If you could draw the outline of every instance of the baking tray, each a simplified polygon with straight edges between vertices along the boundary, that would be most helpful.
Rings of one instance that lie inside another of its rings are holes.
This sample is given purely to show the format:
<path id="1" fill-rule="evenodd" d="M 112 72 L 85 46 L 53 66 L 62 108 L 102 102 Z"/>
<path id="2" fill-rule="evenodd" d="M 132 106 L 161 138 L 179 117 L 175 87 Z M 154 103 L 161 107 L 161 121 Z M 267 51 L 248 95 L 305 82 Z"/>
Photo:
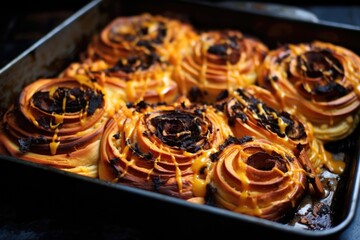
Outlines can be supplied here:
<path id="1" fill-rule="evenodd" d="M 1 198 L 17 206 L 18 214 L 49 214 L 63 217 L 63 219 L 74 218 L 84 222 L 107 222 L 111 224 L 140 226 L 159 233 L 156 238 L 175 238 L 181 236 L 188 238 L 197 235 L 204 237 L 249 236 L 254 239 L 262 238 L 295 239 L 336 239 L 350 224 L 354 216 L 359 192 L 360 172 L 359 167 L 360 143 L 356 140 L 346 159 L 348 166 L 339 185 L 334 208 L 335 215 L 334 226 L 328 229 L 316 231 L 303 230 L 287 225 L 227 211 L 222 209 L 190 203 L 176 198 L 155 193 L 89 178 L 6 156 L 0 156 L 0 176 Z M 174 13 L 189 20 L 198 29 L 217 28 L 233 28 L 258 37 L 271 48 L 283 43 L 307 42 L 316 39 L 339 44 L 360 54 L 360 29 L 352 26 L 319 21 L 311 22 L 278 16 L 247 10 L 231 9 L 206 3 L 183 1 L 121 1 L 93 0 L 3 68 L 0 72 L 0 107 L 5 110 L 15 99 L 25 85 L 41 77 L 53 77 L 60 73 L 70 62 L 78 60 L 79 54 L 83 51 L 93 35 L 99 31 L 115 17 L 139 14 L 145 12 L 155 14 Z M 352 140 L 358 138 L 359 130 L 357 130 Z"/>

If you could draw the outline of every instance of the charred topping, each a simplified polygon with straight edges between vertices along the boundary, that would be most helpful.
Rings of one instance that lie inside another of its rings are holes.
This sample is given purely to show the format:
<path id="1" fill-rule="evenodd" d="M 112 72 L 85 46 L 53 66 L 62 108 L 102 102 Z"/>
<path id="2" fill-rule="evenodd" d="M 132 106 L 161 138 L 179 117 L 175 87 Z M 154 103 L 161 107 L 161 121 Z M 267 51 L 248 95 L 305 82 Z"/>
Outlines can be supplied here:
<path id="1" fill-rule="evenodd" d="M 218 56 L 225 60 L 229 61 L 231 64 L 235 64 L 239 61 L 241 53 L 241 45 L 240 45 L 242 38 L 238 36 L 234 35 L 229 35 L 232 33 L 222 32 L 221 37 L 218 41 L 218 42 L 208 48 L 207 52 Z"/>
<path id="2" fill-rule="evenodd" d="M 118 177 L 122 174 L 118 166 L 117 166 L 119 163 L 120 162 L 119 158 L 115 157 L 111 159 L 110 158 L 109 163 L 110 165 L 112 169 L 113 169 L 117 176 Z"/>
<path id="3" fill-rule="evenodd" d="M 188 93 L 189 100 L 192 102 L 196 102 L 201 99 L 203 98 L 203 94 L 201 90 L 197 87 L 191 87 L 191 88 Z"/>
<path id="4" fill-rule="evenodd" d="M 21 153 L 25 153 L 29 151 L 30 151 L 32 145 L 35 144 L 44 144 L 48 142 L 44 136 L 40 136 L 35 138 L 30 136 L 31 137 L 23 138 L 19 138 L 18 141 L 19 145 L 19 149 Z"/>
<path id="5" fill-rule="evenodd" d="M 119 138 L 120 140 L 120 133 L 115 133 L 113 136 L 114 138 L 118 140 Z"/>
<path id="6" fill-rule="evenodd" d="M 126 141 L 126 145 L 129 146 L 130 150 L 136 155 L 141 158 L 147 160 L 151 160 L 153 159 L 153 155 L 152 152 L 149 151 L 148 153 L 143 153 L 140 149 L 137 143 L 132 144 L 128 138 Z"/>
<path id="7" fill-rule="evenodd" d="M 127 108 L 133 108 L 134 107 L 134 103 L 130 102 L 127 102 L 126 105 Z"/>
<path id="8" fill-rule="evenodd" d="M 217 189 L 210 184 L 207 184 L 206 186 L 205 203 L 206 205 L 215 206 L 216 206 L 215 195 L 217 191 Z"/>
<path id="9" fill-rule="evenodd" d="M 48 91 L 42 92 L 37 92 L 33 95 L 32 100 L 35 106 L 43 111 L 50 113 L 56 113 L 60 114 L 65 113 L 73 113 L 85 110 L 87 107 L 87 114 L 92 115 L 97 108 L 102 108 L 103 104 L 103 95 L 101 92 L 90 89 L 86 89 L 74 88 L 70 89 L 66 88 L 58 88 L 51 97 Z M 65 110 L 63 107 L 65 100 Z"/>
<path id="10" fill-rule="evenodd" d="M 160 61 L 160 60 L 159 56 L 154 52 L 149 53 L 151 54 L 140 54 L 137 56 L 133 56 L 119 60 L 115 66 L 106 70 L 106 72 L 110 72 L 108 73 L 120 71 L 127 73 L 133 73 L 139 71 L 143 71 L 148 69 L 155 64 Z"/>
<path id="11" fill-rule="evenodd" d="M 36 120 L 40 126 L 44 128 L 45 129 L 50 129 L 50 120 L 48 119 L 44 116 L 41 116 L 37 119 Z M 60 124 L 59 126 L 60 128 L 62 124 Z"/>
<path id="12" fill-rule="evenodd" d="M 162 182 L 160 178 L 160 176 L 156 176 L 152 178 L 152 180 L 154 191 L 159 192 L 160 188 L 162 184 Z"/>
<path id="13" fill-rule="evenodd" d="M 305 92 L 315 97 L 319 100 L 328 101 L 341 97 L 345 95 L 351 90 L 344 87 L 339 83 L 344 77 L 344 70 L 343 66 L 340 61 L 336 58 L 330 50 L 324 49 L 318 49 L 314 48 L 314 50 L 306 52 L 296 57 L 297 64 L 296 67 L 298 72 L 299 72 L 304 76 L 314 79 L 321 78 L 317 81 L 311 81 L 304 82 L 302 86 L 304 91 Z"/>
<path id="14" fill-rule="evenodd" d="M 149 104 L 142 100 L 141 101 L 137 103 L 135 107 L 136 107 L 136 111 L 141 112 L 142 109 L 146 109 Z"/>
<path id="15" fill-rule="evenodd" d="M 152 126 L 150 131 L 154 134 L 164 143 L 172 147 L 177 147 L 181 149 L 189 152 L 194 153 L 202 149 L 207 149 L 209 144 L 207 137 L 211 130 L 207 122 L 203 118 L 189 112 L 180 111 L 179 109 L 174 111 L 170 111 L 164 112 L 157 116 L 150 119 L 149 124 Z"/>
<path id="16" fill-rule="evenodd" d="M 216 97 L 216 101 L 220 101 L 225 99 L 228 98 L 229 94 L 228 90 L 224 90 L 220 92 Z"/>
<path id="17" fill-rule="evenodd" d="M 129 27 L 131 31 L 120 31 L 123 30 L 116 25 L 112 28 L 109 33 L 109 37 L 113 42 L 120 43 L 124 40 L 131 43 L 135 46 L 142 46 L 150 50 L 154 49 L 154 45 L 163 43 L 165 38 L 167 34 L 167 28 L 165 23 L 161 21 L 151 23 L 151 20 L 146 20 L 140 19 L 142 20 Z M 153 28 L 154 24 L 156 24 L 156 28 Z M 151 30 L 150 28 L 151 25 Z"/>
<path id="18" fill-rule="evenodd" d="M 264 103 L 258 99 L 253 97 L 242 89 L 236 89 L 237 93 L 247 102 L 247 106 L 243 106 L 239 101 L 237 101 L 231 105 L 231 112 L 226 113 L 229 115 L 228 122 L 230 126 L 234 126 L 236 118 L 240 118 L 242 122 L 246 123 L 247 117 L 244 111 L 245 107 L 249 110 L 256 115 L 257 125 L 276 133 L 279 137 L 283 138 L 287 135 L 290 139 L 297 140 L 302 139 L 307 137 L 304 125 L 300 122 L 293 118 L 289 113 L 282 111 L 283 112 L 278 112 L 274 109 L 268 106 Z M 279 118 L 286 124 L 285 133 L 281 132 L 279 124 Z M 260 112 L 259 105 L 263 111 Z"/>
<path id="19" fill-rule="evenodd" d="M 305 224 L 311 230 L 321 230 L 328 229 L 332 227 L 332 223 L 333 213 L 331 210 L 331 208 L 328 204 L 321 202 L 316 202 L 312 208 L 309 208 L 308 212 L 307 212 L 302 216 L 300 216 L 300 220 L 298 221 L 302 224 Z"/>
<path id="20" fill-rule="evenodd" d="M 324 77 L 329 81 L 335 80 L 340 77 L 341 79 L 344 75 L 344 70 L 342 64 L 333 55 L 329 50 L 316 50 L 312 51 L 308 51 L 298 56 L 297 57 L 297 67 L 300 72 L 305 76 L 312 78 Z"/>
<path id="21" fill-rule="evenodd" d="M 232 144 L 236 144 L 241 145 L 245 143 L 253 140 L 253 137 L 249 136 L 245 136 L 241 138 L 238 138 L 231 136 L 224 141 L 224 143 L 219 146 L 219 151 L 216 152 L 211 154 L 210 157 L 211 161 L 214 162 L 218 160 L 219 158 L 219 156 L 226 147 Z"/>

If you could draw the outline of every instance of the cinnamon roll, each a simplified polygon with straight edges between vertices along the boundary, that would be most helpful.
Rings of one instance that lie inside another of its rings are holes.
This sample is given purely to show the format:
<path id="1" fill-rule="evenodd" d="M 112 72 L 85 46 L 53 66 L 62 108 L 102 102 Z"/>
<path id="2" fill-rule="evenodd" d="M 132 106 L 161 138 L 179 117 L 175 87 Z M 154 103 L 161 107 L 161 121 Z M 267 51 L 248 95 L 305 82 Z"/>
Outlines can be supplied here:
<path id="1" fill-rule="evenodd" d="M 309 43 L 289 44 L 269 52 L 262 65 L 258 81 L 260 85 L 270 90 L 287 111 L 296 114 L 302 115 L 313 125 L 315 137 L 325 142 L 338 140 L 346 137 L 353 132 L 359 121 L 359 109 L 360 103 L 359 99 L 360 93 L 359 88 L 360 58 L 354 53 L 346 48 L 328 43 L 317 41 Z"/>
<path id="2" fill-rule="evenodd" d="M 222 115 L 217 114 L 216 110 L 210 106 L 194 105 L 183 98 L 172 105 L 151 105 L 141 102 L 133 106 L 126 107 L 119 112 L 119 117 L 108 121 L 101 143 L 101 160 L 99 166 L 99 177 L 104 180 L 116 182 L 185 199 L 204 196 L 205 192 L 207 173 L 210 163 L 204 160 L 231 134 L 231 130 L 226 127 L 226 122 Z"/>
<path id="3" fill-rule="evenodd" d="M 54 78 L 52 79 L 39 79 L 25 87 L 20 94 L 18 103 L 10 107 L 3 117 L 0 138 L 4 153 L 25 160 L 41 164 L 91 177 L 97 177 L 97 166 L 99 158 L 99 145 L 104 125 L 107 120 L 106 103 L 102 87 L 97 82 L 87 81 L 80 81 L 76 79 L 66 78 Z"/>
<path id="4" fill-rule="evenodd" d="M 188 50 L 184 55 L 182 62 L 175 72 L 175 76 L 180 86 L 183 95 L 187 95 L 192 101 L 197 100 L 209 102 L 213 102 L 215 98 L 221 91 L 226 90 L 231 91 L 239 87 L 243 87 L 252 84 L 256 81 L 258 74 L 258 68 L 269 48 L 257 39 L 244 35 L 241 32 L 233 30 L 212 30 L 214 31 L 203 32 L 194 44 L 190 45 Z"/>
<path id="5" fill-rule="evenodd" d="M 297 157 L 288 149 L 264 139 L 254 139 L 250 137 L 244 137 L 242 138 L 229 138 L 223 145 L 214 159 L 215 165 L 209 187 L 207 199 L 212 201 L 218 206 L 232 211 L 275 221 L 279 221 L 294 212 L 307 191 L 307 175 L 302 166 L 300 158 L 304 155 Z"/>
<path id="6" fill-rule="evenodd" d="M 172 63 L 176 63 L 184 48 L 196 34 L 191 25 L 174 18 L 168 18 L 163 16 L 144 13 L 144 14 L 126 17 L 118 17 L 111 22 L 103 29 L 99 35 L 95 37 L 88 47 L 86 56 L 92 59 L 102 59 L 111 65 L 115 65 L 120 60 L 134 54 L 143 53 L 149 54 L 150 52 L 154 51 L 160 56 L 162 61 L 168 61 Z"/>

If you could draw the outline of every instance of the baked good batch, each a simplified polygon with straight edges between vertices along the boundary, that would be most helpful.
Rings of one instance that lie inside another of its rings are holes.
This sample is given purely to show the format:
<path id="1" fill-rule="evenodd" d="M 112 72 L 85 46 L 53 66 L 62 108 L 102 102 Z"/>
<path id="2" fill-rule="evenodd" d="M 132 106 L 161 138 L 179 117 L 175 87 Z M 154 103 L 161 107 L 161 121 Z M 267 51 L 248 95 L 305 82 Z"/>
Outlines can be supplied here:
<path id="1" fill-rule="evenodd" d="M 86 51 L 79 56 L 79 61 L 70 63 L 57 77 L 37 80 L 23 88 L 18 100 L 3 114 L 0 131 L 0 153 L 28 161 L 35 162 L 78 174 L 160 193 L 198 204 L 205 204 L 243 214 L 285 223 L 295 215 L 300 216 L 297 221 L 310 229 L 321 229 L 331 227 L 331 220 L 320 224 L 316 223 L 317 213 L 310 214 L 314 222 L 302 217 L 299 209 L 304 206 L 304 199 L 311 199 L 310 205 L 330 206 L 334 189 L 325 184 L 329 175 L 340 178 L 346 166 L 344 159 L 336 159 L 324 144 L 345 139 L 354 132 L 359 122 L 360 102 L 358 85 L 360 58 L 351 50 L 325 42 L 291 43 L 272 49 L 259 39 L 234 29 L 197 29 L 189 23 L 173 18 L 145 13 L 134 16 L 120 16 L 112 21 L 89 41 Z"/>

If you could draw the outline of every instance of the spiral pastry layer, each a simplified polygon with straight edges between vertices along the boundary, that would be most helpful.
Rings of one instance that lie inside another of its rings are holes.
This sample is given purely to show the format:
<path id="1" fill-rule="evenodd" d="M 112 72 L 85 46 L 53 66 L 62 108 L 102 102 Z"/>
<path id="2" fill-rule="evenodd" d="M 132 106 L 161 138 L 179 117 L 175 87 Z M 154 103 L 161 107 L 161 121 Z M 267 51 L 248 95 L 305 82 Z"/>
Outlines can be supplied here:
<path id="1" fill-rule="evenodd" d="M 95 37 L 88 47 L 87 56 L 92 59 L 102 59 L 111 65 L 115 65 L 119 60 L 140 52 L 148 54 L 154 50 L 160 56 L 162 61 L 169 61 L 172 63 L 176 63 L 181 55 L 182 50 L 196 35 L 191 25 L 177 20 L 158 15 L 152 15 L 145 13 L 144 14 L 127 17 L 119 17 L 115 19 L 106 26 L 99 35 Z"/>
<path id="2" fill-rule="evenodd" d="M 292 113 L 303 115 L 307 120 L 313 124 L 315 137 L 324 141 L 332 141 L 342 139 L 346 137 L 353 132 L 359 121 L 359 109 L 360 103 L 359 99 L 360 93 L 359 89 L 360 59 L 356 54 L 345 48 L 328 43 L 317 41 L 311 43 L 289 44 L 269 52 L 263 63 L 258 83 L 273 92 L 286 110 Z"/>
<path id="3" fill-rule="evenodd" d="M 214 31 L 203 32 L 198 39 L 188 50 L 185 54 L 179 69 L 175 72 L 175 76 L 180 86 L 183 95 L 187 95 L 192 100 L 198 100 L 210 102 L 214 101 L 216 96 L 223 90 L 227 90 L 231 91 L 239 87 L 243 87 L 252 84 L 256 81 L 258 74 L 258 68 L 269 49 L 257 39 L 245 36 L 240 31 L 228 30 L 219 31 L 213 30 Z"/>
<path id="4" fill-rule="evenodd" d="M 303 197 L 307 188 L 307 176 L 301 164 L 301 160 L 294 155 L 291 151 L 277 144 L 264 139 L 253 139 L 250 137 L 242 138 L 229 138 L 224 144 L 221 149 L 216 155 L 216 160 L 211 183 L 211 191 L 212 197 L 217 205 L 226 209 L 236 212 L 276 221 L 283 219 L 286 215 L 294 211 Z"/>
<path id="5" fill-rule="evenodd" d="M 265 138 L 271 141 L 285 146 L 295 152 L 298 152 L 308 145 L 308 140 L 306 130 L 304 124 L 296 117 L 284 111 L 279 111 L 269 106 L 259 98 L 254 97 L 251 93 L 254 92 L 266 94 L 267 90 L 257 87 L 255 85 L 245 88 L 239 88 L 225 95 L 225 99 L 221 100 L 216 103 L 217 108 L 223 111 L 228 118 L 228 123 L 232 128 L 235 136 L 240 138 L 246 136 L 254 136 L 260 138 Z"/>
<path id="6" fill-rule="evenodd" d="M 209 163 L 205 161 L 206 157 L 217 149 L 217 148 L 232 132 L 226 127 L 225 120 L 222 116 L 217 114 L 215 109 L 210 106 L 206 107 L 189 104 L 189 102 L 181 100 L 172 105 L 149 105 L 143 102 L 122 110 L 117 118 L 108 122 L 101 144 L 101 159 L 99 167 L 99 177 L 104 180 L 117 182 L 186 199 L 205 194 L 206 179 L 204 175 Z"/>
<path id="7" fill-rule="evenodd" d="M 21 93 L 19 98 L 19 102 L 8 109 L 3 118 L 0 137 L 5 153 L 25 160 L 42 164 L 88 176 L 97 177 L 97 166 L 99 158 L 99 150 L 100 138 L 107 118 L 105 97 L 102 88 L 95 82 L 82 82 L 75 79 L 67 78 L 55 78 L 53 79 L 39 79 L 25 87 Z"/>

